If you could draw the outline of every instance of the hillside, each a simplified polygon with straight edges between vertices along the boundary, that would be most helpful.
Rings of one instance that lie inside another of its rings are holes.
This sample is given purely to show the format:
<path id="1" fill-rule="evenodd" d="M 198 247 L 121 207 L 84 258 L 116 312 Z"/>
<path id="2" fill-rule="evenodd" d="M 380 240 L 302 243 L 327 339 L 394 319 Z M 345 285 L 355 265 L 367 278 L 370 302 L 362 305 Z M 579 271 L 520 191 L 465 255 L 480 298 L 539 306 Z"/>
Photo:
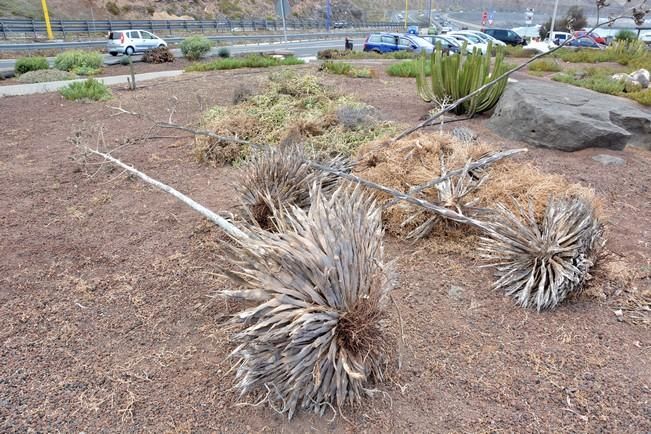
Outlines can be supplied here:
<path id="1" fill-rule="evenodd" d="M 189 0 L 185 1 L 169 0 L 48 0 L 48 7 L 53 18 L 88 19 L 92 17 L 104 19 L 177 19 L 181 18 L 210 19 L 221 17 L 237 18 L 246 17 L 267 17 L 271 19 L 276 18 L 275 1 L 253 0 Z M 332 0 L 333 19 L 344 20 L 369 19 L 383 19 L 387 10 L 394 10 L 404 3 L 400 0 Z M 42 16 L 40 0 L 0 0 L 0 17 L 19 17 L 38 18 Z M 289 0 L 293 16 L 309 18 L 322 18 L 325 13 L 325 0 Z"/>
<path id="2" fill-rule="evenodd" d="M 235 19 L 245 17 L 276 18 L 275 1 L 271 0 L 188 0 L 184 1 L 172 0 L 47 0 L 52 19 L 89 19 L 93 16 L 98 19 L 177 19 L 181 18 L 208 19 L 227 17 Z M 363 19 L 370 20 L 388 20 L 392 11 L 404 9 L 404 0 L 331 0 L 333 19 L 352 21 Z M 496 10 L 523 11 L 528 7 L 533 7 L 539 12 L 549 11 L 554 3 L 549 0 L 493 0 L 489 2 L 484 0 L 431 0 L 434 8 L 461 10 L 479 10 L 490 5 Z M 0 0 L 0 17 L 23 17 L 39 19 L 42 15 L 40 0 Z M 293 15 L 297 17 L 321 19 L 325 14 L 325 0 L 289 0 Z M 594 0 L 560 0 L 561 10 L 573 5 L 583 6 L 588 14 L 594 9 Z M 426 5 L 426 0 L 410 0 L 410 7 L 415 10 L 422 9 Z"/>

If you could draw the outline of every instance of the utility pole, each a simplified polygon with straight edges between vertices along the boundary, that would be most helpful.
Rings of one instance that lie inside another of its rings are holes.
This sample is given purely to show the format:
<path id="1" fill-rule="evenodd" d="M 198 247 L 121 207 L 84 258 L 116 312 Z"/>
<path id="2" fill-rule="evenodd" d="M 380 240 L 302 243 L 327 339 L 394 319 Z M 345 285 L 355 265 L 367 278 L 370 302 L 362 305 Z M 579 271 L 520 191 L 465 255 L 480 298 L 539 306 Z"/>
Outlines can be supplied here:
<path id="1" fill-rule="evenodd" d="M 41 0 L 44 17 L 45 20 L 47 33 L 50 40 L 54 39 L 53 34 L 51 28 L 50 20 L 46 0 Z"/>
<path id="2" fill-rule="evenodd" d="M 550 42 L 553 42 L 552 36 L 554 31 L 556 18 L 558 5 L 559 4 L 559 0 L 555 0 L 555 2 L 552 17 L 548 38 L 549 38 Z"/>
<path id="3" fill-rule="evenodd" d="M 408 19 L 409 9 L 408 11 L 409 5 L 409 0 L 405 0 L 405 9 L 404 26 L 406 31 L 408 28 Z"/>
<path id="4" fill-rule="evenodd" d="M 427 0 L 426 3 L 426 9 L 427 7 L 426 13 L 426 17 L 428 29 L 431 25 L 431 14 L 432 4 L 432 0 Z"/>
<path id="5" fill-rule="evenodd" d="M 331 20 L 331 2 L 332 1 L 328 0 L 326 2 L 326 31 L 329 32 L 330 32 Z"/>
<path id="6" fill-rule="evenodd" d="M 285 0 L 279 0 L 283 26 L 284 43 L 285 42 L 287 42 L 287 34 L 286 25 L 285 10 L 284 6 Z"/>

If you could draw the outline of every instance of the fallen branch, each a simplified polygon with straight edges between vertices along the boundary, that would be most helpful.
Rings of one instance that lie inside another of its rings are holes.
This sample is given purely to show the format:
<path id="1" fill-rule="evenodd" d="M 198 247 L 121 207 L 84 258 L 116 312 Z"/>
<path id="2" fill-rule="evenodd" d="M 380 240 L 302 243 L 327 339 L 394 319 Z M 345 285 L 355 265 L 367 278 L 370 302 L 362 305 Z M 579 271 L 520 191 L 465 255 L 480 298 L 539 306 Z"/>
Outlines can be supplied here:
<path id="1" fill-rule="evenodd" d="M 424 184 L 416 186 L 410 188 L 408 193 L 412 195 L 416 194 L 422 191 L 433 187 L 445 181 L 454 176 L 458 176 L 467 170 L 469 172 L 477 169 L 486 167 L 500 160 L 522 152 L 527 152 L 527 148 L 516 149 L 503 151 L 492 154 L 469 164 L 465 167 L 448 172 L 445 174 Z M 385 209 L 396 204 L 401 200 L 396 198 L 384 205 Z"/>
<path id="2" fill-rule="evenodd" d="M 250 237 L 242 231 L 222 217 L 212 211 L 171 187 L 139 171 L 133 167 L 128 165 L 106 153 L 86 147 L 85 150 L 99 156 L 112 163 L 122 168 L 129 173 L 136 176 L 145 182 L 173 196 L 217 225 L 232 237 L 239 239 L 246 239 Z"/>

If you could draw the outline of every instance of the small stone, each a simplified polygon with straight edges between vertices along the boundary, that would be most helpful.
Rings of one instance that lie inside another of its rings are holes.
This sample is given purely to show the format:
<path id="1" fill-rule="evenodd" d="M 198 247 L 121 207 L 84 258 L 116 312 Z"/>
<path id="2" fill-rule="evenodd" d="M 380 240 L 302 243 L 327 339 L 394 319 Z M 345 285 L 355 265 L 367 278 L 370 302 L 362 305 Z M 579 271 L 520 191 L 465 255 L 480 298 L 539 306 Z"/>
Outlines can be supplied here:
<path id="1" fill-rule="evenodd" d="M 622 309 L 619 309 L 614 311 L 616 317 L 618 322 L 623 322 L 623 313 Z"/>
<path id="2" fill-rule="evenodd" d="M 593 156 L 592 159 L 600 163 L 605 166 L 612 166 L 610 165 L 617 166 L 623 165 L 625 164 L 625 160 L 619 157 L 616 157 L 611 155 L 603 154 L 598 154 L 600 155 Z"/>
<path id="3" fill-rule="evenodd" d="M 448 296 L 456 300 L 461 300 L 463 297 L 463 288 L 456 286 L 451 286 L 448 291 Z"/>

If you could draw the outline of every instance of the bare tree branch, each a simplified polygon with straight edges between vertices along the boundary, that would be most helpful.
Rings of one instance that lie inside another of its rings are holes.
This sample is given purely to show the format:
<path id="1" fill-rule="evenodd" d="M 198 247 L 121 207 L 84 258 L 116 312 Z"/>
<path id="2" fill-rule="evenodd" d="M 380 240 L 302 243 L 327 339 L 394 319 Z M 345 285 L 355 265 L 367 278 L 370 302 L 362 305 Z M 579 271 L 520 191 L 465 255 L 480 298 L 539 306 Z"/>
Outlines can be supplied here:
<path id="1" fill-rule="evenodd" d="M 250 237 L 224 218 L 171 187 L 155 179 L 154 179 L 108 154 L 86 147 L 85 150 L 101 157 L 117 166 L 122 168 L 127 172 L 138 177 L 145 182 L 173 196 L 217 225 L 234 238 L 241 239 L 246 239 Z"/>

